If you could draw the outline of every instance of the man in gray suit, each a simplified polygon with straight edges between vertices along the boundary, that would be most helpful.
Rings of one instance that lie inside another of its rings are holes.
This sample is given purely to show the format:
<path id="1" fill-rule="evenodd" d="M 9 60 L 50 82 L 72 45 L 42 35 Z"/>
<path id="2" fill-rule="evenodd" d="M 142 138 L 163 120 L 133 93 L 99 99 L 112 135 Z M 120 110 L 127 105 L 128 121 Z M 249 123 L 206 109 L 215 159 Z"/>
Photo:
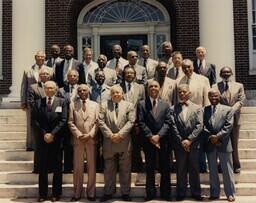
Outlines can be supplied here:
<path id="1" fill-rule="evenodd" d="M 177 178 L 176 197 L 177 201 L 181 201 L 185 198 L 187 185 L 187 173 L 189 173 L 189 181 L 191 194 L 192 198 L 198 201 L 202 201 L 200 183 L 199 168 L 197 160 L 199 159 L 199 136 L 202 130 L 203 126 L 203 120 L 202 111 L 199 105 L 193 104 L 189 99 L 191 93 L 188 84 L 183 84 L 178 87 L 179 103 L 171 107 L 169 123 L 170 122 L 170 126 L 173 132 L 173 136 L 172 137 L 175 155 L 177 163 Z"/>
<path id="2" fill-rule="evenodd" d="M 150 50 L 149 45 L 143 45 L 141 48 L 141 58 L 139 58 L 138 63 L 138 65 L 140 65 L 144 67 L 145 67 L 147 75 L 147 79 L 151 79 L 154 78 L 156 66 L 158 65 L 158 62 L 155 60 L 151 58 L 150 57 Z"/>
<path id="3" fill-rule="evenodd" d="M 99 118 L 99 127 L 104 137 L 103 144 L 103 154 L 105 163 L 104 170 L 104 180 L 105 184 L 104 189 L 104 194 L 99 201 L 103 202 L 111 199 L 116 190 L 116 181 L 117 163 L 119 167 L 120 188 L 122 196 L 122 201 L 131 201 L 130 195 L 131 183 L 131 138 L 130 133 L 135 121 L 136 116 L 135 114 L 135 110 L 132 103 L 122 100 L 123 96 L 122 88 L 118 85 L 111 86 L 111 99 L 104 103 L 100 109 Z"/>
<path id="4" fill-rule="evenodd" d="M 129 102 L 133 104 L 135 110 L 137 109 L 137 105 L 140 101 L 145 99 L 145 95 L 144 86 L 135 82 L 136 76 L 136 72 L 134 68 L 129 66 L 126 66 L 123 71 L 123 80 L 121 84 L 120 84 L 123 90 L 124 94 L 124 100 Z M 142 161 L 141 152 L 142 142 L 141 137 L 138 126 L 138 124 L 136 121 L 134 128 L 133 128 L 131 133 L 132 139 L 132 171 L 135 172 L 141 172 L 142 170 L 143 165 Z"/>
<path id="5" fill-rule="evenodd" d="M 241 109 L 244 103 L 245 97 L 244 89 L 243 84 L 236 82 L 231 80 L 231 76 L 233 75 L 232 70 L 230 67 L 224 66 L 220 71 L 220 77 L 221 77 L 223 81 L 217 83 L 212 87 L 219 90 L 221 95 L 220 99 L 220 103 L 228 106 L 233 107 L 232 108 L 234 112 L 234 123 L 231 136 L 231 140 L 233 151 L 232 155 L 233 159 L 233 164 L 234 172 L 236 173 L 240 173 L 240 169 L 241 167 L 239 159 L 238 149 L 238 145 L 240 126 L 240 115 Z"/>
<path id="6" fill-rule="evenodd" d="M 172 58 L 173 66 L 169 69 L 167 73 L 167 77 L 168 77 L 174 80 L 178 80 L 184 76 L 184 72 L 182 70 L 182 66 L 181 66 L 183 58 L 181 52 L 176 51 L 172 53 Z"/>
<path id="7" fill-rule="evenodd" d="M 219 104 L 220 98 L 220 92 L 215 89 L 210 89 L 208 94 L 211 105 L 205 107 L 203 119 L 204 119 L 204 129 L 202 134 L 204 142 L 203 142 L 206 146 L 207 156 L 209 164 L 210 174 L 210 199 L 212 200 L 219 199 L 220 193 L 220 185 L 218 173 L 217 158 L 218 156 L 219 158 L 223 176 L 224 188 L 225 195 L 227 196 L 229 202 L 235 201 L 235 187 L 233 171 L 232 154 L 232 148 L 230 136 L 230 133 L 232 129 L 233 121 L 233 109 L 225 105 Z"/>
<path id="8" fill-rule="evenodd" d="M 21 94 L 20 92 L 21 100 L 21 106 L 22 110 L 26 111 L 27 119 L 27 130 L 26 145 L 27 151 L 32 151 L 34 147 L 33 144 L 33 137 L 31 130 L 31 110 L 30 106 L 28 102 L 28 92 L 30 85 L 35 84 L 40 81 L 39 80 L 39 70 L 43 67 L 48 67 L 50 71 L 52 77 L 52 70 L 51 68 L 44 65 L 45 60 L 46 56 L 44 52 L 42 51 L 38 51 L 35 55 L 35 64 L 29 69 L 24 71 L 24 72 L 21 85 Z"/>

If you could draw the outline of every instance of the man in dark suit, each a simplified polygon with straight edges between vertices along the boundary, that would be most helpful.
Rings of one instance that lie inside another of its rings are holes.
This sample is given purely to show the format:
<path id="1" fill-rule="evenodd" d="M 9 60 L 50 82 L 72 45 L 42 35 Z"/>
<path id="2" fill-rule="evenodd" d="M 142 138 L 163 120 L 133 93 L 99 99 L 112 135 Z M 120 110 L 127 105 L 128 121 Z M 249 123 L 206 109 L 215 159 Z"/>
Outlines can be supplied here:
<path id="1" fill-rule="evenodd" d="M 77 95 L 77 90 L 79 77 L 78 72 L 74 69 L 72 69 L 68 71 L 67 76 L 67 83 L 63 86 L 65 87 L 60 88 L 57 93 L 57 96 L 62 98 L 66 100 L 68 111 L 70 102 L 75 99 Z M 73 169 L 73 152 L 72 139 L 73 137 L 67 124 L 67 122 L 63 129 L 63 142 L 64 162 L 64 168 L 63 172 L 66 173 L 71 173 Z"/>
<path id="2" fill-rule="evenodd" d="M 189 173 L 189 182 L 191 194 L 192 198 L 198 201 L 202 201 L 201 192 L 199 170 L 198 160 L 199 156 L 199 134 L 201 133 L 203 126 L 203 120 L 201 108 L 200 106 L 193 103 L 189 100 L 191 94 L 189 88 L 188 84 L 183 84 L 178 86 L 179 103 L 171 107 L 170 116 L 169 122 L 171 122 L 170 126 L 173 132 L 173 136 L 172 137 L 174 149 L 177 165 L 177 178 L 176 197 L 177 201 L 181 201 L 185 198 L 186 194 L 187 184 L 187 176 Z"/>
<path id="3" fill-rule="evenodd" d="M 221 77 L 223 81 L 219 82 L 215 85 L 214 84 L 213 88 L 218 89 L 221 95 L 220 99 L 220 103 L 228 106 L 233 107 L 232 108 L 234 112 L 234 123 L 231 136 L 231 141 L 233 150 L 232 154 L 233 160 L 233 164 L 234 172 L 236 173 L 240 173 L 241 167 L 239 159 L 238 146 L 239 135 L 240 129 L 240 115 L 241 109 L 244 103 L 245 97 L 244 89 L 243 84 L 236 82 L 231 80 L 231 76 L 233 75 L 232 70 L 230 67 L 224 66 L 220 71 L 220 77 Z"/>
<path id="4" fill-rule="evenodd" d="M 39 70 L 39 80 L 40 82 L 30 85 L 28 92 L 29 92 L 28 101 L 29 104 L 31 109 L 33 110 L 34 109 L 36 100 L 43 98 L 45 98 L 44 87 L 45 82 L 49 81 L 51 77 L 51 73 L 49 69 L 49 68 L 44 67 Z M 38 136 L 36 133 L 37 133 L 32 124 L 32 129 L 35 143 L 34 150 L 34 168 L 33 173 L 38 173 L 38 148 L 37 150 L 38 142 L 37 143 Z M 32 121 L 34 120 L 33 115 L 32 113 Z"/>
<path id="5" fill-rule="evenodd" d="M 160 191 L 160 197 L 165 200 L 169 201 L 171 196 L 170 177 L 169 145 L 168 130 L 168 126 L 164 125 L 165 120 L 167 117 L 167 113 L 169 108 L 169 104 L 162 101 L 159 97 L 160 86 L 158 82 L 153 80 L 148 83 L 148 95 L 149 95 L 145 101 L 141 101 L 138 105 L 138 120 L 142 135 L 144 136 L 145 140 L 143 149 L 145 154 L 146 164 L 146 196 L 145 200 L 150 201 L 156 197 L 155 177 L 155 173 L 157 162 L 157 155 L 159 159 L 159 169 L 161 174 Z"/>
<path id="6" fill-rule="evenodd" d="M 208 63 L 207 63 L 205 58 L 206 56 L 206 49 L 203 47 L 201 46 L 196 48 L 196 52 L 197 60 L 196 58 L 193 62 L 194 70 L 197 74 L 205 75 L 204 76 L 208 78 L 210 85 L 211 86 L 216 83 L 216 67 L 214 64 Z"/>
<path id="7" fill-rule="evenodd" d="M 81 84 L 81 83 L 85 83 L 85 76 L 83 64 L 77 60 L 73 58 L 74 52 L 74 48 L 70 45 L 66 45 L 64 48 L 64 55 L 65 59 L 58 64 L 56 64 L 55 73 L 55 80 L 58 85 L 59 88 L 63 87 L 65 82 L 67 82 L 67 74 L 70 69 L 76 69 L 79 74 L 79 79 L 78 83 Z"/>
<path id="8" fill-rule="evenodd" d="M 60 48 L 57 44 L 53 44 L 51 47 L 51 57 L 47 59 L 49 60 L 46 61 L 46 65 L 49 67 L 52 67 L 53 69 L 54 74 L 55 72 L 55 68 L 57 63 L 60 63 L 63 59 L 59 57 L 60 55 Z"/>
<path id="9" fill-rule="evenodd" d="M 235 187 L 233 171 L 232 154 L 232 147 L 230 137 L 230 133 L 232 129 L 233 121 L 233 109 L 225 105 L 219 104 L 220 98 L 220 92 L 215 89 L 210 89 L 208 94 L 211 105 L 205 107 L 203 119 L 204 119 L 204 128 L 202 136 L 205 146 L 207 152 L 207 156 L 209 165 L 210 179 L 210 200 L 214 200 L 219 199 L 220 193 L 220 183 L 218 173 L 217 157 L 219 157 L 221 167 L 223 176 L 224 190 L 226 196 L 229 202 L 235 201 Z"/>
<path id="10" fill-rule="evenodd" d="M 38 201 L 41 202 L 45 201 L 47 199 L 48 187 L 48 172 L 49 166 L 53 166 L 53 177 L 52 196 L 51 201 L 58 201 L 61 195 L 62 191 L 62 177 L 61 148 L 61 130 L 66 123 L 67 119 L 67 107 L 64 99 L 56 97 L 57 87 L 54 81 L 47 81 L 44 88 L 46 97 L 36 101 L 34 111 L 34 124 L 38 131 L 38 141 L 39 163 L 39 197 Z"/>

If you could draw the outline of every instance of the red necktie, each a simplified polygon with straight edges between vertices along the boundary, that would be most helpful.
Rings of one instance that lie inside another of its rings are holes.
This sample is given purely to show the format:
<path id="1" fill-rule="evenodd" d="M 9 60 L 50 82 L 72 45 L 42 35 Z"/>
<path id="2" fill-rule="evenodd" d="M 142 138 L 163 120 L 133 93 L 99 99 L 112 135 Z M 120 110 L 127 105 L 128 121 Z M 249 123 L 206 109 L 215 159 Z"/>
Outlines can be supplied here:
<path id="1" fill-rule="evenodd" d="M 47 111 L 50 112 L 51 110 L 51 97 L 48 98 L 47 107 Z"/>

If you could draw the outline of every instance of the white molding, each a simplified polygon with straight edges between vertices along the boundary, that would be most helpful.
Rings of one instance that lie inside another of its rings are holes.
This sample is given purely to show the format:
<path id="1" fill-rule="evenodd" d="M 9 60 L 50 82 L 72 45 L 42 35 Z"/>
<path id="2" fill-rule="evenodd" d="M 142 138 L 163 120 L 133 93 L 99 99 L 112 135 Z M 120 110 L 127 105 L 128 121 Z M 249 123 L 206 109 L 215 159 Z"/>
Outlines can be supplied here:
<path id="1" fill-rule="evenodd" d="M 99 0 L 97 1 L 93 1 L 85 6 L 80 13 L 77 20 L 77 27 L 78 59 L 81 60 L 82 58 L 82 38 L 85 36 L 92 36 L 92 45 L 94 57 L 94 61 L 98 57 L 100 50 L 100 36 L 105 35 L 121 35 L 144 34 L 148 36 L 148 44 L 151 45 L 151 53 L 152 57 L 156 57 L 156 52 L 155 41 L 154 37 L 158 34 L 163 34 L 168 37 L 170 33 L 170 18 L 168 12 L 164 6 L 158 2 L 154 0 L 143 0 L 144 2 L 154 6 L 161 10 L 164 16 L 165 22 L 153 22 L 121 23 L 116 23 L 98 24 L 98 23 L 94 25 L 90 24 L 88 25 L 83 23 L 83 19 L 87 12 L 108 0 Z"/>
<path id="2" fill-rule="evenodd" d="M 0 0 L 0 80 L 3 80 L 3 76 L 2 72 L 3 68 L 2 57 L 2 52 L 3 54 L 2 49 L 2 23 L 3 17 L 2 19 L 3 15 L 3 0 Z"/>

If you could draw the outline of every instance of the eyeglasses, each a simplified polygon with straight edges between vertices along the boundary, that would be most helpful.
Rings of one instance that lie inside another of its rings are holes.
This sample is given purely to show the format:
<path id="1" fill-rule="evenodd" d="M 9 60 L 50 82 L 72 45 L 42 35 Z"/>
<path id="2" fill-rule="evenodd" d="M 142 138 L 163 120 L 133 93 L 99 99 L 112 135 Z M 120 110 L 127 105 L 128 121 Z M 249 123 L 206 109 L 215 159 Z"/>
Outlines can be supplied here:
<path id="1" fill-rule="evenodd" d="M 137 58 L 138 56 L 136 54 L 135 56 L 131 56 L 131 58 Z"/>

